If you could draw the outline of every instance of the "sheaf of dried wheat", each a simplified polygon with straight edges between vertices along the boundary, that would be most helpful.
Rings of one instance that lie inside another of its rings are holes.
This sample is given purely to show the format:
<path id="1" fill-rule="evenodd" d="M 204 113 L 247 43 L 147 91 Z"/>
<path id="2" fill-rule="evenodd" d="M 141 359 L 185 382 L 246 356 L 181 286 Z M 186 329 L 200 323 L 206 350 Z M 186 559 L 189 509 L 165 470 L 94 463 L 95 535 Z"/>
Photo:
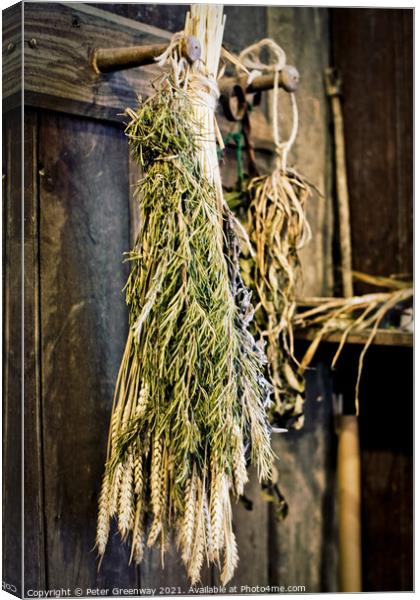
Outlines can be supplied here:
<path id="1" fill-rule="evenodd" d="M 265 408 L 269 392 L 265 378 L 263 353 L 248 330 L 252 312 L 249 297 L 231 255 L 238 245 L 233 229 L 226 235 L 225 225 L 228 220 L 217 170 L 216 145 L 207 133 L 214 125 L 214 114 L 204 106 L 197 107 L 197 79 L 186 69 L 180 86 L 180 74 L 185 65 L 178 62 L 177 46 L 172 43 L 171 68 L 156 89 L 156 93 L 141 104 L 137 111 L 127 111 L 131 119 L 126 129 L 133 158 L 142 165 L 144 176 L 138 183 L 140 227 L 134 248 L 126 255 L 132 266 L 125 290 L 129 313 L 129 334 L 117 380 L 107 460 L 111 489 L 108 513 L 117 516 L 119 530 L 123 541 L 132 533 L 132 561 L 141 562 L 145 543 L 150 547 L 160 538 L 162 556 L 168 543 L 170 529 L 175 525 L 183 561 L 193 582 L 198 581 L 205 557 L 218 563 L 223 551 L 225 559 L 224 576 L 228 580 L 235 565 L 236 545 L 231 525 L 232 518 L 230 492 L 242 493 L 246 478 L 244 447 L 250 447 L 251 461 L 258 466 L 261 477 L 267 472 L 271 454 L 268 424 Z M 223 26 L 222 7 L 193 5 L 187 24 L 198 26 L 202 35 L 207 28 L 218 32 L 209 55 L 214 54 L 211 69 L 207 74 L 197 63 L 198 72 L 215 87 Z M 236 420 L 242 424 L 239 432 L 234 429 Z"/>

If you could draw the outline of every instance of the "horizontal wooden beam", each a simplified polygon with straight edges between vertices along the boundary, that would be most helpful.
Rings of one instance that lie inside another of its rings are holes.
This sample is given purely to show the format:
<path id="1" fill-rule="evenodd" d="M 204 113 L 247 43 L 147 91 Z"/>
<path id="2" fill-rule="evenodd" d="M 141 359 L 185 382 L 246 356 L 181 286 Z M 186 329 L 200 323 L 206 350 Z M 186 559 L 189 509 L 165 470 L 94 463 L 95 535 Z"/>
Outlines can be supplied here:
<path id="1" fill-rule="evenodd" d="M 391 330 L 379 329 L 375 336 L 372 344 L 378 346 L 409 347 L 413 347 L 413 335 L 412 333 L 395 330 Z M 364 345 L 367 341 L 371 331 L 367 330 L 362 332 L 352 333 L 347 337 L 346 343 L 354 345 Z M 310 328 L 306 329 L 297 329 L 295 332 L 295 338 L 298 339 L 312 341 L 319 332 L 317 328 Z M 327 333 L 323 337 L 323 341 L 330 343 L 339 343 L 342 336 L 342 332 L 336 331 Z"/>

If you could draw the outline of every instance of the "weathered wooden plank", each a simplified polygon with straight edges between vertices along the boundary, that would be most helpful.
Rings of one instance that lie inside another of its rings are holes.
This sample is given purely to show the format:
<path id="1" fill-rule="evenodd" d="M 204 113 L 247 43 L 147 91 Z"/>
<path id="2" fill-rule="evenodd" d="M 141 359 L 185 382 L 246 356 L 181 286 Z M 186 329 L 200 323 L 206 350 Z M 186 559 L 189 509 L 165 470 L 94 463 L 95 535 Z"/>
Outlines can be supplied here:
<path id="1" fill-rule="evenodd" d="M 2 508 L 3 530 L 2 552 L 3 558 L 2 576 L 6 590 L 16 595 L 21 595 L 22 577 L 22 406 L 22 241 L 21 235 L 22 213 L 21 199 L 22 187 L 21 134 L 22 130 L 21 111 L 18 109 L 3 116 L 3 306 L 3 413 L 2 468 L 3 477 Z"/>
<path id="2" fill-rule="evenodd" d="M 267 7 L 267 33 L 285 50 L 288 63 L 296 66 L 300 73 L 300 84 L 296 96 L 299 112 L 299 131 L 288 162 L 317 187 L 321 195 L 310 198 L 307 203 L 307 214 L 314 238 L 299 253 L 302 262 L 303 284 L 301 295 L 330 295 L 333 287 L 333 259 L 332 254 L 333 220 L 331 159 L 331 144 L 328 126 L 328 106 L 323 85 L 323 69 L 329 65 L 329 23 L 328 10 L 324 8 L 305 8 Z M 287 94 L 279 94 L 281 115 L 280 124 L 281 135 L 285 138 L 290 132 L 291 115 L 290 110 L 290 101 Z"/>
<path id="3" fill-rule="evenodd" d="M 21 99 L 22 77 L 22 27 L 23 3 L 20 2 L 2 11 L 2 90 L 3 110 L 7 110 L 11 100 L 16 107 L 20 106 Z"/>
<path id="4" fill-rule="evenodd" d="M 168 551 L 165 554 L 163 566 L 161 561 L 160 548 L 148 549 L 145 556 L 144 561 L 140 567 L 140 580 L 142 588 L 156 588 L 156 595 L 167 595 L 172 596 L 189 593 L 190 585 L 186 572 L 179 553 L 176 548 L 175 539 L 170 539 Z M 202 581 L 203 585 L 211 585 L 211 570 L 205 567 L 202 571 Z"/>
<path id="5" fill-rule="evenodd" d="M 108 549 L 99 572 L 94 547 L 98 495 L 104 466 L 108 425 L 116 376 L 125 341 L 127 317 L 122 290 L 127 274 L 126 266 L 122 265 L 122 253 L 129 247 L 127 145 L 120 128 L 51 113 L 42 115 L 40 127 L 40 278 L 41 291 L 43 430 L 45 457 L 45 497 L 47 584 L 51 588 L 85 588 L 98 586 L 111 591 L 114 586 L 125 588 L 135 587 L 138 582 L 135 566 L 128 567 L 129 552 L 112 530 Z"/>
<path id="6" fill-rule="evenodd" d="M 372 343 L 373 346 L 385 346 L 408 347 L 413 347 L 413 334 L 407 332 L 387 330 L 378 330 Z M 355 345 L 365 344 L 368 340 L 371 330 L 350 334 L 346 339 L 346 344 L 357 344 Z M 300 339 L 313 340 L 319 330 L 312 328 L 314 329 L 301 330 L 295 331 L 295 338 Z M 330 332 L 323 337 L 324 342 L 339 343 L 342 337 L 342 332 Z"/>
<path id="7" fill-rule="evenodd" d="M 24 556 L 25 578 L 25 590 L 34 589 L 45 589 L 46 580 L 44 521 L 44 507 L 43 446 L 42 441 L 40 361 L 39 267 L 39 236 L 38 171 L 38 118 L 36 112 L 28 110 L 25 114 L 25 147 L 24 151 L 25 171 L 25 256 L 24 306 L 25 328 L 24 385 L 25 391 L 24 450 L 25 454 L 24 473 L 24 499 L 25 549 Z"/>
<path id="8" fill-rule="evenodd" d="M 305 426 L 301 431 L 292 431 L 274 436 L 274 449 L 278 457 L 277 465 L 281 489 L 289 505 L 289 514 L 284 521 L 276 522 L 273 510 L 270 506 L 269 546 L 270 550 L 270 585 L 297 586 L 303 585 L 307 593 L 334 591 L 338 590 L 337 571 L 336 528 L 335 505 L 335 442 L 332 426 L 331 381 L 325 367 L 318 363 L 315 370 L 308 371 L 306 378 Z"/>
<path id="9" fill-rule="evenodd" d="M 250 590 L 244 590 L 242 586 L 268 586 L 269 566 L 268 527 L 269 507 L 267 502 L 262 498 L 260 485 L 256 471 L 253 468 L 250 472 L 250 480 L 245 487 L 245 495 L 252 503 L 252 510 L 247 510 L 243 502 L 233 503 L 234 523 L 234 530 L 237 540 L 239 559 L 239 563 L 233 578 L 228 584 L 228 591 L 238 593 L 244 592 L 249 594 Z"/>
<path id="10" fill-rule="evenodd" d="M 412 189 L 413 147 L 412 141 L 413 121 L 413 10 L 335 9 L 332 11 L 333 53 L 335 65 L 341 72 L 343 83 L 343 113 L 346 142 L 354 269 L 371 274 L 388 276 L 392 273 L 412 273 L 412 216 L 413 206 Z M 366 284 L 357 281 L 355 285 L 358 294 L 367 290 Z"/>
<path id="11" fill-rule="evenodd" d="M 93 50 L 97 47 L 106 48 L 164 42 L 170 37 L 169 33 L 154 27 L 112 15 L 108 12 L 81 4 L 51 2 L 47 4 L 34 2 L 24 4 L 25 39 L 33 42 L 25 45 L 24 69 L 25 79 L 25 102 L 29 105 L 116 120 L 122 120 L 118 115 L 128 104 L 134 105 L 138 94 L 147 94 L 150 90 L 150 80 L 157 75 L 157 69 L 154 65 L 110 74 L 96 74 L 91 64 Z M 4 94 L 7 99 L 15 88 L 5 88 Z M 7 29 L 4 44 L 9 44 L 9 33 Z M 8 62 L 4 67 L 12 69 L 15 65 Z"/>

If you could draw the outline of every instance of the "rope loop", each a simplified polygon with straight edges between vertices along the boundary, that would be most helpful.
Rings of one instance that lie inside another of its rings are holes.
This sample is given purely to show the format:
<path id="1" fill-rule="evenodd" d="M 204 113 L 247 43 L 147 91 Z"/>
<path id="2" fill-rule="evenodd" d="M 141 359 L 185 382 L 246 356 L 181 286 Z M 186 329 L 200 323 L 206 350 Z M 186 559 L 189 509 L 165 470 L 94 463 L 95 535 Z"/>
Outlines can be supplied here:
<path id="1" fill-rule="evenodd" d="M 246 48 L 240 53 L 239 58 L 242 65 L 250 71 L 248 79 L 248 85 L 256 77 L 264 73 L 274 73 L 274 77 L 272 99 L 272 118 L 273 138 L 275 147 L 276 159 L 276 168 L 286 172 L 287 168 L 287 160 L 288 154 L 296 138 L 298 127 L 298 110 L 295 96 L 292 92 L 290 95 L 292 107 L 292 129 L 288 140 L 281 141 L 280 136 L 278 118 L 278 93 L 280 73 L 286 64 L 286 55 L 283 49 L 273 40 L 269 38 L 265 38 Z M 264 63 L 261 58 L 261 54 L 263 50 L 267 50 L 270 62 Z"/>
<path id="2" fill-rule="evenodd" d="M 282 48 L 270 38 L 265 38 L 241 51 L 239 58 L 240 62 L 250 71 L 275 72 L 281 71 L 284 67 L 286 63 L 286 54 Z M 268 49 L 268 56 L 274 58 L 268 64 L 261 61 L 261 54 L 264 49 Z"/>

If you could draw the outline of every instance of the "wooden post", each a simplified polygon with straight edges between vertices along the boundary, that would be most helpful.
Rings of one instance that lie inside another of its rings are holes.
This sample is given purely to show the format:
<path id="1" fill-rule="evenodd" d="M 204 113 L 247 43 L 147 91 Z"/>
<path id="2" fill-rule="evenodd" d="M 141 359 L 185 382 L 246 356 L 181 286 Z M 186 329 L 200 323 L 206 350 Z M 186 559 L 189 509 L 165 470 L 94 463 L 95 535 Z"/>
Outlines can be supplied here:
<path id="1" fill-rule="evenodd" d="M 338 430 L 338 510 L 339 532 L 339 576 L 340 592 L 362 592 L 361 540 L 361 484 L 358 416 L 338 414 L 337 418 Z M 349 198 L 346 165 L 344 129 L 341 104 L 341 81 L 334 69 L 326 69 L 325 74 L 326 91 L 330 98 L 334 127 L 334 137 L 336 172 L 336 184 L 338 208 L 340 245 L 342 272 L 343 296 L 353 297 L 352 255 Z"/>
<path id="2" fill-rule="evenodd" d="M 356 415 L 341 415 L 337 417 L 338 427 L 338 499 L 339 509 L 338 513 L 339 539 L 339 583 L 341 592 L 362 592 L 362 586 L 360 506 L 361 502 L 360 469 L 360 460 L 358 419 Z"/>
<path id="3" fill-rule="evenodd" d="M 325 73 L 326 88 L 327 94 L 330 98 L 334 127 L 334 139 L 336 170 L 336 183 L 338 207 L 339 224 L 340 246 L 342 270 L 343 296 L 348 297 L 353 296 L 352 263 L 351 236 L 349 198 L 347 179 L 345 150 L 344 131 L 341 103 L 340 97 L 341 93 L 341 82 L 337 76 L 334 69 L 327 69 Z"/>

